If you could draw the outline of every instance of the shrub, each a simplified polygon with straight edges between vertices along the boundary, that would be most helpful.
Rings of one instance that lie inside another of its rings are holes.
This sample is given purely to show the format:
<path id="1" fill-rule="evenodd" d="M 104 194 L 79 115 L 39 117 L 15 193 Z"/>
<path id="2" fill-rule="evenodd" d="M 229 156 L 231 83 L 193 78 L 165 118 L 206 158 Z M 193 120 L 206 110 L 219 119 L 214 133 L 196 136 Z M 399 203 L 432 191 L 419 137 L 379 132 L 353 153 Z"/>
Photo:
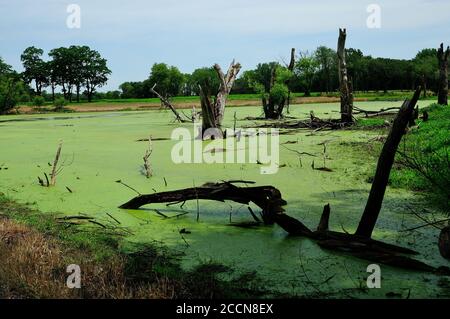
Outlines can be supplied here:
<path id="1" fill-rule="evenodd" d="M 41 96 L 36 96 L 33 100 L 32 102 L 33 106 L 40 107 L 44 105 L 45 103 L 45 99 Z"/>
<path id="2" fill-rule="evenodd" d="M 57 98 L 53 103 L 54 108 L 55 106 L 55 110 L 62 110 L 66 104 L 66 102 L 64 98 Z"/>

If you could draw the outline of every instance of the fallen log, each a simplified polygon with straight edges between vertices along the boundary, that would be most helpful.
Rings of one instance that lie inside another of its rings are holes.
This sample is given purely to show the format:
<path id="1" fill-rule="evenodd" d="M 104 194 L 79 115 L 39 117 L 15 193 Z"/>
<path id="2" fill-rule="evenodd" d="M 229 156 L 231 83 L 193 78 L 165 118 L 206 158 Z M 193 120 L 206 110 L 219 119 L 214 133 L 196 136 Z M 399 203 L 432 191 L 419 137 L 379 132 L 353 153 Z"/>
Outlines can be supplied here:
<path id="1" fill-rule="evenodd" d="M 211 200 L 224 202 L 225 200 L 229 200 L 243 204 L 248 204 L 252 202 L 262 210 L 262 216 L 266 224 L 272 224 L 270 217 L 273 213 L 285 211 L 282 207 L 287 204 L 281 197 L 280 191 L 274 187 L 270 186 L 252 187 L 239 187 L 233 184 L 241 182 L 239 181 L 230 181 L 232 182 L 212 183 L 208 183 L 199 187 L 195 187 L 178 190 L 137 196 L 119 207 L 123 209 L 138 209 L 144 205 L 158 203 L 176 203 L 191 200 Z"/>
<path id="2" fill-rule="evenodd" d="M 202 199 L 220 201 L 230 200 L 242 204 L 248 204 L 252 202 L 262 209 L 263 220 L 266 225 L 276 223 L 291 236 L 305 237 L 315 241 L 321 247 L 328 250 L 342 252 L 363 259 L 405 269 L 432 272 L 437 272 L 437 269 L 420 261 L 411 258 L 403 255 L 414 255 L 418 253 L 410 249 L 382 242 L 361 236 L 331 231 L 327 228 L 331 210 L 329 205 L 325 206 L 319 226 L 316 231 L 312 231 L 300 221 L 284 213 L 285 200 L 283 200 L 279 190 L 271 186 L 251 187 L 239 187 L 230 182 L 221 183 L 210 183 L 194 188 L 190 188 L 172 191 L 138 196 L 119 207 L 125 209 L 137 209 L 148 204 L 182 202 L 190 200 Z M 253 222 L 230 225 L 248 228 L 257 227 L 260 223 Z"/>

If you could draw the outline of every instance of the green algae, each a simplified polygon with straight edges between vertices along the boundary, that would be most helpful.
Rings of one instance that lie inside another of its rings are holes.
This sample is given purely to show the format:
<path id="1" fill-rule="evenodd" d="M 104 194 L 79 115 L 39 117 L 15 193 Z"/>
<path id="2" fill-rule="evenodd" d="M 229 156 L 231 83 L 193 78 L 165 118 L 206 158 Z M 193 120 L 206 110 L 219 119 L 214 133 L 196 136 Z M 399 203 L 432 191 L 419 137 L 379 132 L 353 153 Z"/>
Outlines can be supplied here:
<path id="1" fill-rule="evenodd" d="M 169 156 L 176 141 L 167 140 L 174 129 L 182 126 L 192 130 L 192 125 L 174 123 L 170 111 L 145 111 L 78 114 L 10 116 L 0 117 L 0 162 L 9 168 L 0 172 L 0 186 L 3 193 L 21 203 L 25 203 L 43 212 L 56 212 L 69 215 L 84 213 L 97 218 L 106 218 L 109 213 L 132 232 L 126 239 L 131 243 L 149 243 L 157 241 L 172 249 L 183 252 L 182 267 L 191 269 L 203 263 L 220 263 L 234 270 L 223 274 L 224 279 L 235 280 L 246 274 L 256 272 L 257 280 L 254 284 L 275 295 L 338 297 L 369 297 L 384 298 L 388 292 L 402 293 L 403 297 L 438 297 L 446 293 L 437 286 L 437 278 L 432 275 L 404 271 L 382 266 L 382 289 L 365 290 L 368 262 L 343 255 L 324 251 L 308 239 L 290 238 L 278 226 L 243 229 L 228 226 L 228 222 L 252 221 L 245 205 L 199 201 L 199 222 L 196 221 L 197 206 L 195 201 L 179 206 L 152 205 L 138 211 L 121 210 L 116 208 L 136 194 L 116 181 L 120 180 L 143 193 L 172 190 L 219 180 L 253 180 L 259 185 L 272 185 L 279 188 L 287 202 L 286 211 L 312 228 L 316 227 L 324 205 L 330 203 L 332 207 L 331 229 L 354 232 L 364 207 L 370 186 L 361 172 L 371 171 L 375 163 L 368 162 L 365 154 L 354 150 L 342 143 L 366 143 L 380 132 L 354 130 L 311 133 L 306 131 L 280 136 L 280 165 L 285 166 L 273 175 L 261 175 L 258 164 L 174 164 Z M 432 229 L 424 229 L 409 235 L 398 230 L 417 225 L 417 221 L 409 212 L 407 205 L 422 205 L 420 196 L 403 190 L 389 189 L 374 236 L 378 239 L 416 249 L 421 253 L 418 258 L 436 266 L 447 263 L 439 255 L 436 240 L 438 234 Z M 49 171 L 59 140 L 63 140 L 62 160 L 65 164 L 54 188 L 43 188 L 37 182 L 37 177 Z M 291 106 L 291 116 L 307 118 L 311 109 L 320 118 L 337 117 L 338 103 Z M 148 180 L 141 174 L 142 158 L 148 143 L 138 142 L 150 135 L 155 139 L 151 159 L 154 176 Z M 233 127 L 233 116 L 235 111 L 238 119 L 261 115 L 261 109 L 254 107 L 232 107 L 226 111 L 225 127 Z M 361 102 L 358 107 L 373 110 L 399 105 L 394 102 Z M 324 166 L 323 157 L 326 165 L 334 172 L 325 172 L 312 169 L 312 161 L 316 167 Z M 185 212 L 190 213 L 177 218 L 163 218 L 152 209 L 157 209 L 169 217 Z M 291 150 L 316 154 L 318 157 L 300 156 Z M 252 121 L 239 120 L 236 127 L 252 125 Z M 190 230 L 190 234 L 180 235 L 180 229 Z M 323 145 L 324 141 L 327 145 L 325 155 Z"/>

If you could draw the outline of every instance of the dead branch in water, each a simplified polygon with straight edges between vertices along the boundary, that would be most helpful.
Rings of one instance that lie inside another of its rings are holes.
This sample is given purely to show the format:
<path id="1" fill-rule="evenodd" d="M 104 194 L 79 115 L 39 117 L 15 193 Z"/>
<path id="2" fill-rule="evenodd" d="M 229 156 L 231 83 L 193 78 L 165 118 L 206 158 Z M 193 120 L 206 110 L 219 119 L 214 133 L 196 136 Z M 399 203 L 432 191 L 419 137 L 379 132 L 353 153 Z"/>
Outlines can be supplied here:
<path id="1" fill-rule="evenodd" d="M 150 161 L 149 159 L 153 151 L 152 144 L 152 142 L 151 135 L 148 140 L 149 142 L 148 148 L 145 153 L 144 158 L 143 156 L 144 166 L 145 175 L 148 179 L 149 178 L 153 175 L 153 173 Z"/>
<path id="2" fill-rule="evenodd" d="M 41 186 L 46 187 L 55 186 L 56 184 L 56 178 L 58 174 L 62 171 L 64 164 L 64 162 L 59 168 L 58 165 L 59 161 L 63 142 L 61 141 L 60 141 L 55 157 L 52 167 L 52 170 L 50 174 L 50 181 L 49 179 L 47 173 L 44 172 L 45 181 L 40 177 L 38 175 L 38 181 Z"/>
<path id="3" fill-rule="evenodd" d="M 187 122 L 186 120 L 182 119 L 180 115 L 177 111 L 175 107 L 170 103 L 168 99 L 159 94 L 155 89 L 155 88 L 157 84 L 155 83 L 151 89 L 150 89 L 152 93 L 156 95 L 166 107 L 167 107 L 173 112 L 175 116 L 177 121 L 181 123 Z"/>

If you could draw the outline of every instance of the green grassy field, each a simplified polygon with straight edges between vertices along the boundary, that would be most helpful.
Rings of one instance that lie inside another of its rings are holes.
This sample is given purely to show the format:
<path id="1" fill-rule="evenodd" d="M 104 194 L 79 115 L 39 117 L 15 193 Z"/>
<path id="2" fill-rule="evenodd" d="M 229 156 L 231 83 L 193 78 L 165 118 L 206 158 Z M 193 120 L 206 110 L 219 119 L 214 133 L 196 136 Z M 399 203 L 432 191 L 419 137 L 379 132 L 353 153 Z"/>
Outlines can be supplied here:
<path id="1" fill-rule="evenodd" d="M 362 99 L 368 101 L 400 101 L 410 97 L 412 95 L 412 91 L 397 91 L 379 92 L 372 91 L 368 92 L 355 92 L 353 96 L 357 99 Z M 122 99 L 94 99 L 90 104 L 104 105 L 117 104 L 155 103 L 160 103 L 158 98 L 126 98 Z M 305 97 L 303 93 L 292 93 L 291 98 L 304 98 L 313 99 L 322 97 L 335 98 L 339 98 L 339 93 L 335 92 L 325 93 L 313 92 L 309 97 Z M 260 94 L 231 94 L 229 97 L 229 101 L 260 101 Z M 170 99 L 176 103 L 188 103 L 199 102 L 199 96 L 178 96 Z M 33 102 L 23 103 L 21 105 L 33 106 Z M 67 105 L 78 105 L 75 100 Z M 46 102 L 44 106 L 50 106 L 52 102 Z M 432 96 L 426 98 L 428 100 L 436 99 Z M 87 103 L 87 100 L 81 100 L 81 103 Z"/>

